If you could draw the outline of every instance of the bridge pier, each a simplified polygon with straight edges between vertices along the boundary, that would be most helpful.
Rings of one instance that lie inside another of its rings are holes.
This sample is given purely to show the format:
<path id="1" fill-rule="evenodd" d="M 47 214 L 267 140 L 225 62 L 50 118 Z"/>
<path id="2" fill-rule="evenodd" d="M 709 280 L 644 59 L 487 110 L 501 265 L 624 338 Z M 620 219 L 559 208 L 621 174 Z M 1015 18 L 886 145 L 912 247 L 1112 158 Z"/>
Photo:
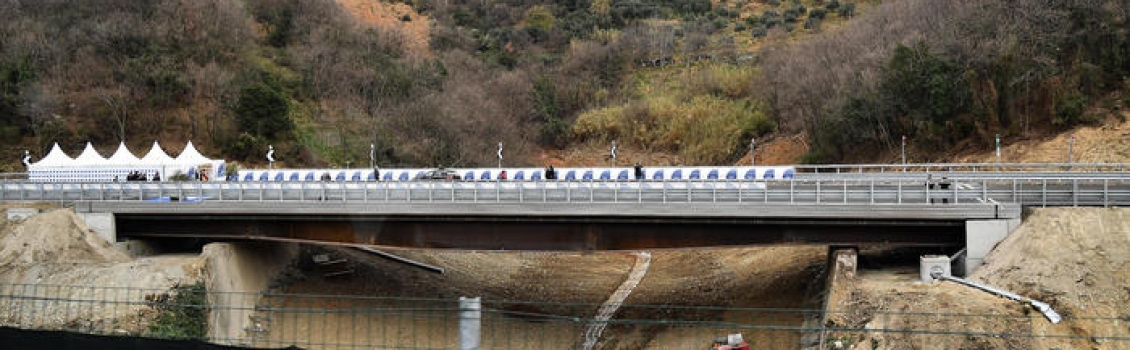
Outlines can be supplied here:
<path id="1" fill-rule="evenodd" d="M 89 227 L 97 234 L 111 244 L 117 243 L 117 235 L 115 214 L 110 212 L 75 212 L 85 223 Z"/>
<path id="2" fill-rule="evenodd" d="M 975 269 L 983 264 L 983 259 L 995 246 L 998 243 L 1004 239 L 1021 224 L 1021 218 L 1012 218 L 1010 219 L 976 220 L 966 220 L 966 253 L 962 267 L 962 271 L 957 272 L 959 275 L 966 276 L 972 273 Z"/>

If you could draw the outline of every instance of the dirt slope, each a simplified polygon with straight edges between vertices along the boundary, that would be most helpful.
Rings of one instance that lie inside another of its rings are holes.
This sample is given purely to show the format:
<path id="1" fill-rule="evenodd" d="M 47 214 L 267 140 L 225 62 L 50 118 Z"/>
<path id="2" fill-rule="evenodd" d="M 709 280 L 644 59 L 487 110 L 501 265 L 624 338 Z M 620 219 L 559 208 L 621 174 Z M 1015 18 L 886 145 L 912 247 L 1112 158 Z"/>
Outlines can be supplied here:
<path id="1" fill-rule="evenodd" d="M 0 286 L 5 292 L 51 298 L 75 299 L 107 298 L 124 303 L 95 305 L 87 304 L 48 303 L 42 306 L 43 315 L 56 315 L 32 320 L 37 326 L 54 328 L 66 326 L 112 324 L 116 332 L 139 333 L 147 327 L 141 316 L 147 308 L 142 306 L 146 294 L 168 289 L 177 284 L 192 284 L 199 278 L 203 260 L 195 256 L 177 255 L 132 259 L 117 250 L 86 226 L 71 209 L 47 209 L 47 211 L 20 222 L 3 222 L 3 228 L 0 232 Z M 137 288 L 131 293 L 121 293 L 120 287 Z M 4 207 L 21 206 L 46 207 L 39 204 L 26 205 L 8 204 Z M 131 301 L 137 303 L 132 305 L 123 304 Z"/>
<path id="2" fill-rule="evenodd" d="M 376 0 L 335 0 L 363 24 L 374 26 L 390 35 L 399 39 L 409 57 L 422 58 L 431 57 L 429 45 L 430 26 L 428 17 L 418 14 L 409 4 L 396 2 L 387 2 Z"/>
<path id="3" fill-rule="evenodd" d="M 1039 313 L 1022 304 L 947 282 L 920 283 L 916 269 L 901 271 L 863 271 L 849 286 L 836 289 L 844 300 L 831 308 L 838 312 L 829 319 L 835 326 L 918 330 L 922 332 L 977 332 L 1018 334 L 1054 334 L 1062 337 L 1035 338 L 1024 336 L 1002 338 L 957 334 L 914 335 L 905 333 L 835 334 L 831 339 L 875 349 L 935 348 L 942 349 L 1123 349 L 1128 342 L 1106 341 L 1095 337 L 1130 334 L 1130 324 L 1111 317 L 1126 317 L 1130 294 L 1126 281 L 1130 281 L 1130 209 L 1075 208 L 1035 209 L 1021 226 L 995 248 L 986 259 L 986 264 L 969 278 L 1048 303 L 1066 319 L 1062 324 L 1051 324 Z M 983 315 L 970 317 L 936 315 L 939 313 Z M 905 313 L 932 313 L 930 317 Z"/>

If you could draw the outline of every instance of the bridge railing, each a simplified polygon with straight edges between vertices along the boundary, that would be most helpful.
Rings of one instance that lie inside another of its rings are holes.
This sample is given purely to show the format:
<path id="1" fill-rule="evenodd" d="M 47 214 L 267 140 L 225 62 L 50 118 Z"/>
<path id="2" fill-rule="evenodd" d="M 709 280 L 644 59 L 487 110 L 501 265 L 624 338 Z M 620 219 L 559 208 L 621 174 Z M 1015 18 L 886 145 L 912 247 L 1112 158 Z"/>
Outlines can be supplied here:
<path id="1" fill-rule="evenodd" d="M 1123 172 L 1130 170 L 1130 163 L 1092 163 L 1066 162 L 1064 163 L 920 163 L 898 164 L 838 164 L 816 165 L 794 165 L 799 173 L 833 174 L 866 173 L 918 173 L 941 172 L 985 172 L 990 173 L 1013 172 L 1051 172 L 1066 173 Z"/>
<path id="2" fill-rule="evenodd" d="M 662 203 L 784 203 L 815 204 L 903 204 L 1016 203 L 1032 206 L 1120 206 L 1130 204 L 1130 177 L 1105 177 L 1060 175 L 1056 177 L 1008 178 L 973 177 L 919 178 L 892 177 L 826 178 L 748 181 L 602 181 L 580 182 L 314 182 L 140 182 L 77 184 L 51 183 L 0 182 L 0 201 L 136 201 L 167 202 L 236 201 L 439 202 L 474 203 L 478 202 L 629 203 L 635 202 Z"/>

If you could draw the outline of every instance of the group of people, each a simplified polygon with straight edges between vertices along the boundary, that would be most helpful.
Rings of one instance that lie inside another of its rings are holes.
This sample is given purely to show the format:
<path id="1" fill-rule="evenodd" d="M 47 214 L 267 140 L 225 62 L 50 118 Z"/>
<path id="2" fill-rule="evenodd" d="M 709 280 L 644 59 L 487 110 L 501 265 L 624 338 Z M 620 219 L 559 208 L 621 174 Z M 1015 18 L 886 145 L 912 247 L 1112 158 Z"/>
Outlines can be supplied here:
<path id="1" fill-rule="evenodd" d="M 558 179 L 556 170 L 552 165 L 548 165 L 545 170 L 545 180 L 554 180 Z M 645 173 L 641 164 L 637 162 L 634 167 L 634 175 L 636 180 L 641 180 L 645 179 Z M 502 179 L 505 179 L 505 172 L 503 172 L 501 176 Z"/>
<path id="2" fill-rule="evenodd" d="M 161 181 L 159 173 L 154 173 L 152 178 L 149 178 L 146 173 L 139 171 L 130 171 L 126 177 L 126 181 Z M 115 176 L 113 181 L 118 182 L 119 178 Z"/>
<path id="3" fill-rule="evenodd" d="M 927 187 L 929 191 L 936 191 L 940 190 L 947 191 L 951 189 L 951 183 L 948 177 L 942 177 L 940 181 L 935 180 L 932 174 L 927 174 Z M 949 204 L 949 196 L 943 193 L 941 196 L 931 195 L 929 199 L 929 203 L 937 203 L 939 199 L 942 204 Z M 934 198 L 939 197 L 941 198 Z"/>

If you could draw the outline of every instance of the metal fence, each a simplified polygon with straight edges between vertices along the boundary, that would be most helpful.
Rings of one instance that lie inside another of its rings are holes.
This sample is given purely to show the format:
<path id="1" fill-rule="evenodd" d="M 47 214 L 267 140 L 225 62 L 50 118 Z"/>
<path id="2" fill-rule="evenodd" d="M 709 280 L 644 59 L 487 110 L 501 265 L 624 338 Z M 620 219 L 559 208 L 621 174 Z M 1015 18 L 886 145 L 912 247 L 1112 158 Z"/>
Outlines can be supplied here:
<path id="1" fill-rule="evenodd" d="M 31 284 L 0 284 L 0 326 L 109 335 L 203 340 L 221 344 L 263 347 L 296 346 L 309 349 L 451 349 L 460 347 L 460 306 L 458 299 L 394 298 L 363 296 L 208 292 L 195 285 L 164 290 L 115 287 L 71 286 Z M 1067 316 L 1061 325 L 1051 325 L 1037 313 L 1017 312 L 1005 315 L 942 313 L 913 313 L 872 310 L 846 310 L 842 312 L 823 312 L 811 310 L 667 305 L 621 305 L 595 344 L 597 349 L 706 349 L 715 337 L 739 333 L 756 349 L 846 348 L 854 344 L 895 344 L 926 349 L 975 348 L 1077 348 L 1099 343 L 1112 343 L 1114 348 L 1130 347 L 1130 316 L 1100 317 Z M 483 300 L 478 335 L 482 349 L 581 349 L 586 329 L 597 323 L 593 317 L 601 305 Z"/>
<path id="2" fill-rule="evenodd" d="M 743 180 L 521 182 L 248 182 L 220 183 L 180 182 L 64 184 L 49 183 L 0 182 L 0 200 L 77 201 L 327 201 L 354 202 L 590 202 L 613 203 L 621 202 L 660 203 L 727 202 L 825 204 L 1015 203 L 1038 206 L 1118 206 L 1130 204 L 1130 176 L 1057 175 L 1042 177 L 1019 178 L 971 177 L 960 176 L 927 179 L 924 175 L 913 179 L 879 176 L 863 178 L 826 178 L 748 181 Z"/>

